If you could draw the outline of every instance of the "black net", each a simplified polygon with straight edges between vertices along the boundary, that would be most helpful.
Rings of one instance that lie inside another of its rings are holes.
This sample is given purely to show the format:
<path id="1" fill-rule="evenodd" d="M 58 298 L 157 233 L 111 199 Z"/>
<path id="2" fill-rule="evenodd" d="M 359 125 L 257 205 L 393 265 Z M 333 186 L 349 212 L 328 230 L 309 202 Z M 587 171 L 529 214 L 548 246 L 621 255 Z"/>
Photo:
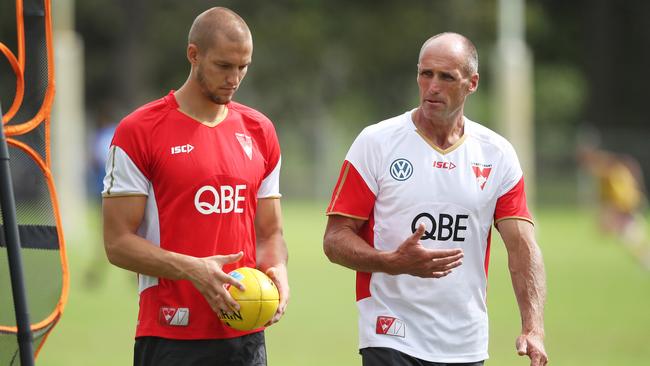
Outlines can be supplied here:
<path id="1" fill-rule="evenodd" d="M 45 124 L 41 123 L 34 129 L 27 133 L 20 135 L 12 136 L 13 139 L 17 140 L 26 144 L 38 153 L 41 159 L 45 160 L 46 156 L 46 146 L 47 142 L 45 138 Z"/>
<path id="2" fill-rule="evenodd" d="M 45 19 L 42 1 L 25 1 L 24 6 L 25 54 L 25 68 L 24 72 L 25 90 L 22 104 L 16 114 L 7 125 L 11 126 L 18 125 L 32 121 L 45 106 L 46 96 L 48 88 L 48 74 L 49 70 Z M 41 124 L 28 134 L 18 137 L 18 139 L 26 143 L 44 157 L 46 149 L 45 130 L 45 124 Z M 8 80 L 12 80 L 15 86 L 15 76 L 9 75 Z"/>
<path id="3" fill-rule="evenodd" d="M 47 319 L 56 307 L 62 290 L 62 272 L 59 248 L 58 231 L 55 220 L 55 214 L 50 198 L 51 193 L 44 175 L 38 164 L 31 156 L 21 149 L 10 145 L 10 163 L 14 192 L 16 199 L 16 217 L 19 227 L 22 251 L 23 267 L 30 318 L 33 325 Z M 0 325 L 7 326 L 15 326 L 15 320 L 10 283 L 5 239 L 3 233 L 0 237 L 0 292 L 9 296 L 0 296 Z M 0 216 L 0 225 L 4 224 Z"/>
<path id="4" fill-rule="evenodd" d="M 17 55 L 17 29 L 15 15 L 16 11 L 14 1 L 0 1 L 0 41 Z M 6 57 L 0 55 L 0 100 L 5 114 L 8 111 L 14 98 L 16 91 L 16 76 L 13 72 L 9 62 Z"/>
<path id="5" fill-rule="evenodd" d="M 47 46 L 45 28 L 45 19 L 42 1 L 24 1 L 24 8 L 25 50 L 25 68 L 24 72 L 25 86 L 25 90 L 23 102 L 18 112 L 9 123 L 9 125 L 15 125 L 24 123 L 34 118 L 43 105 L 48 85 L 48 67 Z M 11 79 L 15 81 L 15 77 Z"/>
<path id="6" fill-rule="evenodd" d="M 0 351 L 0 365 L 15 366 L 19 366 L 20 364 L 19 347 L 17 338 L 15 334 L 0 331 Z M 33 331 L 33 344 L 34 350 L 38 349 L 44 341 L 47 334 L 56 323 L 52 322 L 42 329 L 36 330 Z"/>
<path id="7" fill-rule="evenodd" d="M 50 198 L 51 194 L 44 173 L 36 162 L 27 152 L 13 145 L 9 145 L 10 163 L 16 206 L 17 220 L 20 225 L 46 225 L 55 226 L 56 222 L 53 206 Z"/>
<path id="8" fill-rule="evenodd" d="M 33 334 L 35 350 L 39 349 L 60 315 L 60 303 L 64 289 L 64 271 L 62 267 L 60 240 L 53 200 L 55 196 L 49 181 L 49 168 L 45 164 L 48 142 L 46 138 L 46 123 L 49 118 L 51 97 L 53 92 L 49 83 L 49 74 L 52 60 L 48 58 L 48 47 L 47 38 L 48 28 L 45 0 L 23 0 L 23 19 L 25 34 L 25 67 L 24 71 L 25 91 L 20 108 L 6 126 L 21 134 L 9 137 L 19 143 L 9 143 L 10 166 L 16 205 L 16 217 L 21 244 L 22 267 L 29 315 L 32 327 L 37 327 Z M 3 222 L 0 216 L 0 365 L 19 365 L 18 345 L 15 331 L 16 323 Z M 4 113 L 10 108 L 16 91 L 16 76 L 6 59 L 0 62 L 0 95 Z M 9 46 L 14 54 L 18 55 L 14 32 L 12 41 L 0 40 L 4 44 Z M 22 130 L 27 124 L 35 126 L 28 131 Z M 28 148 L 17 146 L 22 143 Z"/>

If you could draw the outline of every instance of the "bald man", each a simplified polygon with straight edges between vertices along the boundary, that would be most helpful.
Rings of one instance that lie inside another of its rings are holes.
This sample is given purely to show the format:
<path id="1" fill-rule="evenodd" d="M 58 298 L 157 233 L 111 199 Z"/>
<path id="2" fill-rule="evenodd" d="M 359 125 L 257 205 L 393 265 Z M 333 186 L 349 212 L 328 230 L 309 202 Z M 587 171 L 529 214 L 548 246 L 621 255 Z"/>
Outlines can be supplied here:
<path id="1" fill-rule="evenodd" d="M 108 259 L 113 265 L 138 273 L 140 304 L 136 333 L 134 365 L 267 365 L 263 328 L 242 332 L 225 326 L 218 318 L 237 316 L 240 305 L 228 294 L 227 285 L 242 288 L 241 283 L 226 273 L 238 267 L 258 268 L 270 276 L 279 289 L 280 303 L 277 312 L 267 325 L 277 322 L 283 316 L 289 296 L 287 269 L 287 249 L 283 238 L 279 187 L 280 149 L 275 130 L 270 120 L 260 112 L 231 100 L 251 65 L 253 43 L 249 28 L 241 17 L 227 8 L 212 8 L 199 15 L 192 25 L 188 36 L 187 57 L 191 67 L 187 80 L 178 90 L 143 106 L 124 118 L 117 127 L 109 152 L 103 194 L 104 243 Z"/>
<path id="2" fill-rule="evenodd" d="M 460 34 L 444 33 L 429 38 L 422 46 L 417 66 L 417 81 L 420 97 L 419 106 L 400 115 L 366 127 L 354 141 L 345 159 L 327 211 L 328 221 L 324 237 L 324 250 L 330 261 L 357 271 L 356 296 L 359 315 L 359 346 L 363 366 L 482 365 L 488 357 L 488 326 L 486 296 L 491 229 L 493 223 L 504 241 L 509 257 L 509 267 L 522 321 L 522 331 L 516 342 L 517 353 L 530 356 L 530 365 L 545 365 L 543 312 L 546 291 L 544 267 L 540 250 L 535 240 L 532 218 L 527 208 L 522 171 L 513 147 L 501 136 L 464 116 L 464 105 L 467 97 L 477 90 L 479 79 L 477 50 L 470 40 Z"/>

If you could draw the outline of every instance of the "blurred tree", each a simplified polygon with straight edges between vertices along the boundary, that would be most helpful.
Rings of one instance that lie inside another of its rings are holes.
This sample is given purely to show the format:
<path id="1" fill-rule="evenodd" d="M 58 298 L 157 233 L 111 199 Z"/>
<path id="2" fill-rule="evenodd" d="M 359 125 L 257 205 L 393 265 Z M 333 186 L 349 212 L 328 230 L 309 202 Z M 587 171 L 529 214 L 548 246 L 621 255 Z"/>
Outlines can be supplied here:
<path id="1" fill-rule="evenodd" d="M 270 2 L 248 2 L 222 1 L 217 4 L 231 7 L 240 13 L 250 25 L 255 41 L 253 64 L 237 98 L 258 108 L 276 122 L 286 155 L 284 173 L 287 190 L 301 196 L 327 195 L 350 138 L 366 125 L 413 107 L 416 102 L 415 68 L 420 45 L 430 35 L 455 27 L 447 13 L 460 14 L 452 18 L 468 27 L 463 32 L 478 40 L 487 40 L 492 32 L 484 32 L 483 25 L 490 25 L 483 14 L 495 12 L 491 3 L 466 0 L 455 2 L 418 0 L 408 7 L 389 1 L 307 1 L 286 0 Z M 186 37 L 190 22 L 199 11 L 216 4 L 204 1 L 162 1 L 128 0 L 115 3 L 105 0 L 78 3 L 78 29 L 87 39 L 88 66 L 87 93 L 90 110 L 96 110 L 103 100 L 116 100 L 120 107 L 116 118 L 142 103 L 180 85 L 184 81 L 188 68 L 185 58 Z M 462 17 L 463 8 L 471 4 L 478 5 Z M 107 25 L 106 13 L 120 19 Z"/>
<path id="2" fill-rule="evenodd" d="M 538 122 L 538 139 L 543 139 L 549 151 L 545 156 L 554 156 L 546 166 L 571 159 L 579 126 L 589 124 L 598 130 L 604 148 L 629 154 L 641 161 L 646 179 L 650 178 L 650 151 L 647 147 L 650 135 L 645 107 L 646 81 L 648 77 L 643 71 L 650 60 L 650 29 L 646 25 L 650 12 L 650 2 L 644 1 L 583 0 L 569 2 L 557 0 L 535 1 L 536 16 L 528 18 L 534 29 L 530 34 L 535 53 L 538 76 L 537 110 L 540 110 Z M 563 172 L 573 175 L 567 168 Z"/>
<path id="3" fill-rule="evenodd" d="M 496 33 L 497 0 L 411 0 L 406 3 L 383 0 L 333 0 L 219 1 L 195 0 L 90 0 L 76 2 L 76 24 L 85 41 L 86 98 L 89 116 L 108 110 L 117 121 L 135 107 L 180 86 L 184 82 L 189 68 L 185 56 L 186 39 L 191 21 L 201 11 L 215 5 L 230 7 L 243 16 L 253 32 L 255 47 L 252 67 L 236 99 L 264 111 L 276 124 L 284 151 L 283 190 L 291 196 L 311 197 L 328 195 L 339 165 L 352 138 L 362 127 L 411 108 L 417 104 L 416 63 L 420 46 L 429 35 L 448 30 L 463 33 L 476 42 L 481 59 L 481 85 L 478 93 L 470 97 L 467 115 L 494 128 L 491 89 L 491 55 Z M 650 29 L 644 23 L 650 12 L 650 1 L 581 0 L 577 1 L 538 0 L 527 2 L 527 37 L 535 59 L 535 118 L 539 167 L 551 182 L 564 180 L 573 173 L 571 162 L 576 127 L 586 120 L 599 127 L 609 148 L 630 153 L 646 163 L 645 170 L 650 172 L 650 152 L 643 143 L 650 138 L 646 125 L 644 69 L 650 58 Z M 15 47 L 13 0 L 1 0 L 0 5 L 0 41 Z M 13 93 L 12 81 L 0 81 L 0 98 Z M 6 61 L 0 61 L 0 67 L 7 67 Z"/>

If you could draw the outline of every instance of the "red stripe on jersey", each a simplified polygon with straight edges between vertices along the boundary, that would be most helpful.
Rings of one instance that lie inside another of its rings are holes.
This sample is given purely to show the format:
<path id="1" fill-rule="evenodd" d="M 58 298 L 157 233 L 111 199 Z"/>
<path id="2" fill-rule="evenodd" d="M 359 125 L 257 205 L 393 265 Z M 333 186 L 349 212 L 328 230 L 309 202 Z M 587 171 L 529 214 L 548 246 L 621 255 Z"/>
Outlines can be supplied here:
<path id="1" fill-rule="evenodd" d="M 518 183 L 509 191 L 500 197 L 498 198 L 495 209 L 494 220 L 498 221 L 505 218 L 514 217 L 530 220 L 532 223 L 532 217 L 528 210 L 524 185 L 523 175 Z"/>
<path id="2" fill-rule="evenodd" d="M 352 163 L 346 160 L 342 166 L 338 180 L 333 192 L 331 201 L 326 212 L 328 215 L 335 214 L 354 217 L 359 219 L 368 220 L 361 228 L 358 235 L 363 239 L 372 247 L 374 247 L 374 214 L 373 209 L 376 197 Z M 370 282 L 372 274 L 365 272 L 357 272 L 356 281 L 356 297 L 357 301 L 371 296 L 370 291 Z"/>
<path id="3" fill-rule="evenodd" d="M 369 218 L 373 209 L 376 197 L 357 170 L 347 159 L 342 166 L 338 181 L 333 192 L 331 202 L 327 209 L 327 214 L 341 214 L 363 219 Z"/>
<path id="4" fill-rule="evenodd" d="M 370 282 L 372 274 L 367 272 L 357 272 L 356 281 L 356 300 L 358 301 L 371 296 L 370 289 Z M 361 228 L 359 234 L 371 247 L 374 247 L 374 214 L 372 211 L 368 220 Z"/>

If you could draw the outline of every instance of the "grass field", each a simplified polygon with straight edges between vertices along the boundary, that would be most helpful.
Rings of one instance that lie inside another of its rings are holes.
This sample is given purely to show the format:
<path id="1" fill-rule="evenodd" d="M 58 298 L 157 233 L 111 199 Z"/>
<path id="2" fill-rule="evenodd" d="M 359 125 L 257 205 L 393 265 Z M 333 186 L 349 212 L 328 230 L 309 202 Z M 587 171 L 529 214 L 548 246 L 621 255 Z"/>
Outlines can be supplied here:
<path id="1" fill-rule="evenodd" d="M 647 365 L 650 358 L 650 272 L 643 271 L 613 239 L 604 238 L 595 230 L 593 217 L 585 212 L 572 209 L 542 209 L 536 215 L 538 238 L 544 254 L 548 280 L 548 298 L 546 312 L 547 349 L 552 365 L 617 365 L 636 366 Z M 325 222 L 324 205 L 301 203 L 284 203 L 285 235 L 290 251 L 290 278 L 292 297 L 284 320 L 266 331 L 270 366 L 311 365 L 358 365 L 356 310 L 354 302 L 354 272 L 329 263 L 322 253 L 321 242 Z M 37 362 L 38 366 L 111 365 L 132 365 L 133 336 L 137 307 L 137 292 L 134 275 L 107 265 L 95 264 L 103 276 L 93 288 L 84 286 L 84 272 L 94 263 L 102 263 L 94 253 L 102 246 L 98 237 L 68 244 L 71 276 L 71 294 L 63 318 L 46 343 Z M 489 271 L 490 347 L 490 360 L 485 364 L 495 366 L 528 365 L 527 361 L 515 355 L 514 344 L 520 322 L 508 273 L 503 245 L 495 234 Z"/>

